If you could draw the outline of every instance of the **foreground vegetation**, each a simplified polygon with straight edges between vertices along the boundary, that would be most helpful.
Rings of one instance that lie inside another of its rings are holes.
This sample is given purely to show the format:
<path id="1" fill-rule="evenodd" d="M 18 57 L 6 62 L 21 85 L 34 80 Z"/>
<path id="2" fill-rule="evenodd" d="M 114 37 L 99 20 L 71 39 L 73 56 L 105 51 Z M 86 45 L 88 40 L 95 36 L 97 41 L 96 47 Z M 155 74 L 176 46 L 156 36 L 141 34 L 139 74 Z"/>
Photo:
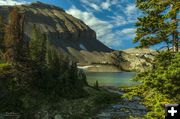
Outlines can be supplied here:
<path id="1" fill-rule="evenodd" d="M 139 17 L 136 23 L 137 30 L 136 31 L 136 36 L 133 42 L 138 43 L 140 48 L 147 47 L 145 48 L 161 43 L 165 44 L 167 48 L 166 51 L 162 51 L 156 56 L 154 61 L 152 61 L 153 65 L 152 69 L 138 74 L 138 76 L 134 79 L 142 83 L 139 86 L 131 88 L 126 88 L 130 92 L 124 95 L 132 99 L 132 96 L 139 96 L 142 98 L 142 102 L 149 108 L 150 112 L 146 114 L 146 118 L 151 119 L 164 119 L 165 112 L 164 107 L 165 104 L 169 104 L 180 103 L 180 62 L 179 43 L 180 43 L 179 38 L 179 32 L 178 27 L 179 29 L 178 17 L 180 9 L 180 1 L 164 0 L 136 0 L 136 6 L 142 11 L 143 15 Z"/>
<path id="2" fill-rule="evenodd" d="M 154 66 L 154 68 L 150 70 L 138 74 L 138 76 L 134 79 L 142 83 L 139 86 L 131 88 L 127 88 L 128 92 L 125 96 L 126 97 L 132 98 L 134 96 L 140 96 L 142 99 L 143 104 L 145 104 L 150 110 L 151 111 L 147 113 L 146 118 L 156 118 L 161 119 L 165 118 L 165 112 L 164 108 L 165 104 L 179 104 L 180 102 L 180 93 L 179 95 L 180 89 L 180 53 L 165 52 L 161 52 L 160 54 L 156 56 Z"/>
<path id="3" fill-rule="evenodd" d="M 44 102 L 54 103 L 58 101 L 60 97 L 71 99 L 72 98 L 78 98 L 88 95 L 83 89 L 83 85 L 85 85 L 85 79 L 84 74 L 79 73 L 75 62 L 71 62 L 68 58 L 59 53 L 57 49 L 51 45 L 46 36 L 47 35 L 40 32 L 38 26 L 34 25 L 32 32 L 32 39 L 28 42 L 24 40 L 24 15 L 19 13 L 17 8 L 14 8 L 9 16 L 9 21 L 7 25 L 4 24 L 3 20 L 1 20 L 1 35 L 0 39 L 1 43 L 1 48 L 0 50 L 1 54 L 0 59 L 0 78 L 1 84 L 0 89 L 1 93 L 0 110 L 2 112 L 16 112 L 24 114 L 28 113 L 33 110 L 37 110 L 42 108 L 41 104 L 46 103 Z M 42 98 L 45 99 L 47 100 L 42 100 Z"/>

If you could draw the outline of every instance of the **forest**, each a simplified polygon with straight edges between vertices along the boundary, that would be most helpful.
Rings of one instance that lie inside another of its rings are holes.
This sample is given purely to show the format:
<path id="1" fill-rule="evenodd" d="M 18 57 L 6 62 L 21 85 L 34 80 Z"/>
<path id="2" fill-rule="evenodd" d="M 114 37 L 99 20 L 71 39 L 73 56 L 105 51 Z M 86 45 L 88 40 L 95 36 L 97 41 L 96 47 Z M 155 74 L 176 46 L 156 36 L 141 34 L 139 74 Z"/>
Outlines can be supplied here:
<path id="1" fill-rule="evenodd" d="M 47 102 L 53 103 L 57 102 L 61 98 L 65 98 L 70 99 L 83 97 L 88 94 L 83 90 L 83 86 L 88 84 L 86 82 L 86 77 L 83 73 L 78 71 L 77 68 L 76 63 L 71 61 L 66 57 L 59 53 L 57 48 L 53 47 L 47 38 L 46 34 L 41 33 L 40 29 L 35 24 L 32 30 L 32 34 L 33 38 L 29 41 L 25 41 L 24 38 L 23 25 L 24 27 L 24 15 L 18 12 L 18 8 L 14 7 L 9 16 L 8 24 L 4 24 L 2 17 L 0 17 L 0 31 L 1 35 L 0 40 L 1 41 L 0 46 L 0 80 L 1 84 L 0 88 L 2 97 L 0 109 L 1 112 L 10 112 L 12 111 L 24 113 L 28 112 L 31 110 L 38 110 L 40 103 L 44 103 L 42 99 L 37 98 L 43 98 Z"/>

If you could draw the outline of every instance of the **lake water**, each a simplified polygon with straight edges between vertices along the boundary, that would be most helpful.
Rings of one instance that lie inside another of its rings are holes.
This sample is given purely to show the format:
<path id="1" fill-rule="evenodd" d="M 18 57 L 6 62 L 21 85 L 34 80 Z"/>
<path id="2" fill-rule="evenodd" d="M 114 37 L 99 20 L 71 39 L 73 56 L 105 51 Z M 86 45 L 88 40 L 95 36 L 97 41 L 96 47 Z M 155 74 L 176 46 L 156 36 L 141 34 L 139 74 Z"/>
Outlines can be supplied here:
<path id="1" fill-rule="evenodd" d="M 87 78 L 87 82 L 91 85 L 94 85 L 97 80 L 99 84 L 99 86 L 115 86 L 113 87 L 128 86 L 136 85 L 139 83 L 131 80 L 136 76 L 137 73 L 135 72 L 87 72 L 86 74 Z"/>

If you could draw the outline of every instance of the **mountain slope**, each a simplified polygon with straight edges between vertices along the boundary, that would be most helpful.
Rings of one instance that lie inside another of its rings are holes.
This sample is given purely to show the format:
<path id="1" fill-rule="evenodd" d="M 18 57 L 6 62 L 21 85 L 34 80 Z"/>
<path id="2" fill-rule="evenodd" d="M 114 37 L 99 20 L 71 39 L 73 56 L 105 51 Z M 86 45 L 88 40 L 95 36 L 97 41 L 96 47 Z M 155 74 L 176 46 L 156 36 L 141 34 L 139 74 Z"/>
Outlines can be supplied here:
<path id="1" fill-rule="evenodd" d="M 25 14 L 25 35 L 27 40 L 31 37 L 31 33 L 33 25 L 35 24 L 40 27 L 41 31 L 47 34 L 49 40 L 56 46 L 62 50 L 68 52 L 68 47 L 71 47 L 76 49 L 77 50 L 81 50 L 85 49 L 89 51 L 100 51 L 107 52 L 111 51 L 111 50 L 99 41 L 96 38 L 96 33 L 90 28 L 80 20 L 68 14 L 62 9 L 55 6 L 49 5 L 40 2 L 34 3 L 33 3 L 29 5 L 24 5 L 16 6 L 21 10 L 19 11 Z M 0 6 L 0 12 L 3 16 L 6 20 L 12 8 L 11 6 Z"/>

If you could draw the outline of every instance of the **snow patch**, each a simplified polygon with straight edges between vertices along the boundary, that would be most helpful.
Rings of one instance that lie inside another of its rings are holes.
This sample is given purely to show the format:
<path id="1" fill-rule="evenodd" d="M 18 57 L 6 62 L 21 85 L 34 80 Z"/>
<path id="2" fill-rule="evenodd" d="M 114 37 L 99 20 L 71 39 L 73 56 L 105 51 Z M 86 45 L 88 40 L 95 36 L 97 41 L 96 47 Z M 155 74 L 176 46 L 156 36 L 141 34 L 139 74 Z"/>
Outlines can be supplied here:
<path id="1" fill-rule="evenodd" d="M 86 69 L 90 67 L 94 67 L 91 65 L 87 66 L 78 66 L 79 69 Z"/>
<path id="2" fill-rule="evenodd" d="M 88 49 L 82 44 L 81 44 L 79 45 L 81 49 L 86 50 Z"/>

